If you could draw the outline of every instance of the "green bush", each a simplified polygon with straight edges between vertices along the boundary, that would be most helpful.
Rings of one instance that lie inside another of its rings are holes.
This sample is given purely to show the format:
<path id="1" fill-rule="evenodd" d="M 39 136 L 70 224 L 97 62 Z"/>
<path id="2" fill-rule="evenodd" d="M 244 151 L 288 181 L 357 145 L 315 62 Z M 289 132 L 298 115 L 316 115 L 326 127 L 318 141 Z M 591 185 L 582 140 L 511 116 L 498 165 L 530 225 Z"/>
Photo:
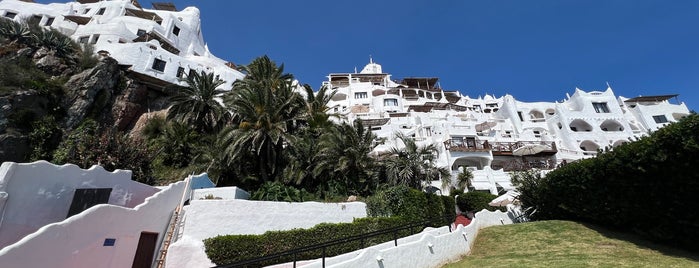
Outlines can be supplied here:
<path id="1" fill-rule="evenodd" d="M 351 223 L 339 223 L 335 224 L 323 223 L 309 229 L 296 229 L 285 231 L 269 231 L 261 235 L 233 235 L 219 236 L 204 240 L 206 254 L 215 264 L 220 265 L 228 264 L 240 261 L 269 255 L 307 246 L 380 230 L 387 229 L 410 223 L 411 222 L 403 218 L 395 217 L 383 218 L 366 218 L 356 219 Z M 326 248 L 326 256 L 333 256 L 393 240 L 393 234 L 389 233 L 370 238 L 363 241 L 355 241 Z M 296 260 L 305 260 L 319 258 L 323 255 L 321 249 L 300 253 L 296 256 Z M 256 265 L 268 265 L 293 261 L 293 256 L 286 256 L 272 261 L 261 263 Z M 411 234 L 411 230 L 403 230 L 398 233 L 398 237 L 404 237 Z"/>
<path id="2" fill-rule="evenodd" d="M 265 182 L 259 189 L 255 191 L 251 194 L 251 200 L 272 201 L 295 202 L 302 202 L 315 200 L 318 198 L 311 193 L 308 192 L 304 189 L 298 189 L 292 186 L 287 186 L 280 182 Z"/>
<path id="3" fill-rule="evenodd" d="M 473 191 L 463 194 L 459 195 L 456 200 L 456 204 L 460 211 L 464 212 L 468 211 L 473 212 L 477 212 L 485 209 L 490 211 L 499 210 L 503 208 L 490 206 L 488 203 L 498 196 L 489 193 L 483 192 Z"/>
<path id="4" fill-rule="evenodd" d="M 394 186 L 386 189 L 377 191 L 375 195 L 371 196 L 366 199 L 368 217 L 386 217 L 397 216 L 415 220 L 437 220 L 431 224 L 434 226 L 442 226 L 450 224 L 453 219 L 453 201 L 451 204 L 451 209 L 446 208 L 450 205 L 445 203 L 444 198 L 434 194 L 424 192 L 404 186 Z"/>
<path id="5" fill-rule="evenodd" d="M 628 229 L 655 240 L 685 247 L 689 249 L 699 249 L 695 241 L 699 238 L 699 215 L 692 210 L 699 205 L 696 194 L 699 190 L 699 172 L 695 172 L 699 163 L 699 115 L 693 114 L 676 123 L 672 123 L 648 136 L 601 153 L 595 158 L 587 159 L 570 163 L 551 172 L 542 178 L 525 178 L 528 187 L 520 188 L 523 206 L 532 208 L 537 211 L 531 216 L 535 219 L 556 219 L 589 221 L 608 226 Z"/>

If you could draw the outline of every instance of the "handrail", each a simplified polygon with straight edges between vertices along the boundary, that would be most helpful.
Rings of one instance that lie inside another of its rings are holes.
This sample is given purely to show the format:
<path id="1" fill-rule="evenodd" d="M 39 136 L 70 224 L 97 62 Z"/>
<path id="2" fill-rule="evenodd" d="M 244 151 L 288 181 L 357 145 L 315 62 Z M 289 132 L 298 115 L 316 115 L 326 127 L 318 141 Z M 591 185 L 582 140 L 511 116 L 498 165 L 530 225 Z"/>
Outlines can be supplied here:
<path id="1" fill-rule="evenodd" d="M 219 268 L 242 267 L 247 265 L 256 264 L 266 261 L 277 259 L 286 256 L 293 256 L 293 267 L 295 268 L 297 260 L 296 257 L 298 253 L 322 249 L 322 267 L 325 267 L 326 248 L 337 245 L 370 238 L 389 233 L 393 233 L 394 246 L 397 246 L 398 232 L 409 228 L 414 235 L 413 228 L 420 226 L 424 226 L 426 227 L 431 223 L 440 219 L 426 219 L 428 220 L 418 221 L 394 227 L 375 231 L 358 235 L 350 236 L 334 240 L 298 248 L 273 254 L 255 258 L 244 260 L 229 264 L 214 266 L 215 268 Z M 452 231 L 451 225 L 449 225 L 449 231 Z M 447 215 L 445 215 L 446 220 Z"/>

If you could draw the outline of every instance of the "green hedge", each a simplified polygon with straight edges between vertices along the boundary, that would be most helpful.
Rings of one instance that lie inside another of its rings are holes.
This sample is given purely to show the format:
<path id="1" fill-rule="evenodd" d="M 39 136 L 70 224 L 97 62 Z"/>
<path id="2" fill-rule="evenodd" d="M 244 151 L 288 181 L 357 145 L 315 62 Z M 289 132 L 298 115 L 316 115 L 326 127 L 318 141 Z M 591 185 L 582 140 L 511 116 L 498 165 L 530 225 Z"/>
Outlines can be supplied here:
<path id="1" fill-rule="evenodd" d="M 699 204 L 699 199 L 695 197 L 699 189 L 699 173 L 696 169 L 699 165 L 699 115 L 693 114 L 678 122 L 671 124 L 643 138 L 602 153 L 595 158 L 578 161 L 568 164 L 549 173 L 542 179 L 531 178 L 522 180 L 528 186 L 521 189 L 523 205 L 536 209 L 536 213 L 531 216 L 537 219 L 565 219 L 582 220 L 631 230 L 652 239 L 693 249 L 699 249 L 697 242 L 699 238 L 699 216 L 695 211 Z"/>
<path id="2" fill-rule="evenodd" d="M 458 195 L 456 199 L 456 204 L 460 211 L 464 212 L 468 211 L 472 212 L 476 212 L 480 211 L 484 209 L 491 211 L 499 210 L 503 210 L 503 208 L 490 206 L 488 203 L 498 196 L 489 193 L 483 192 L 473 191 Z"/>
<path id="3" fill-rule="evenodd" d="M 450 197 L 427 193 L 405 186 L 396 186 L 377 191 L 375 195 L 366 199 L 367 209 L 367 213 L 369 217 L 384 217 L 397 216 L 406 218 L 414 221 L 425 220 L 433 220 L 432 226 L 442 226 L 451 224 L 455 216 L 454 203 Z"/>
<path id="4" fill-rule="evenodd" d="M 302 247 L 334 240 L 341 238 L 362 234 L 407 224 L 413 221 L 404 218 L 394 217 L 382 217 L 380 218 L 366 218 L 356 219 L 351 223 L 341 223 L 335 224 L 323 223 L 309 229 L 295 229 L 287 231 L 269 231 L 261 235 L 233 235 L 219 236 L 204 240 L 207 255 L 216 265 L 223 265 L 282 252 Z M 394 235 L 390 233 L 367 239 L 363 241 L 356 241 L 333 246 L 326 249 L 326 256 L 334 256 L 392 240 Z M 305 252 L 297 255 L 297 260 L 308 260 L 322 257 L 322 251 L 320 250 Z M 293 261 L 293 256 L 286 256 L 273 261 L 261 263 L 260 265 L 269 265 L 286 262 Z M 398 233 L 399 238 L 411 235 L 410 230 L 403 230 Z"/>

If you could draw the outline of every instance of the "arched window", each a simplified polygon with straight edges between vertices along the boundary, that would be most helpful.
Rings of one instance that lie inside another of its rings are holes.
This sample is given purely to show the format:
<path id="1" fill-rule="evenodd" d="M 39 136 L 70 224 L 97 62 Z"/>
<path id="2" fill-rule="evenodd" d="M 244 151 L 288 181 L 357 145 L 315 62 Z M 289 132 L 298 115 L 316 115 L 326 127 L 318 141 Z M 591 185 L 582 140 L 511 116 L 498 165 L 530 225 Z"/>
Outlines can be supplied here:
<path id="1" fill-rule="evenodd" d="M 591 152 L 595 152 L 600 148 L 599 145 L 594 142 L 589 140 L 586 140 L 580 143 L 580 149 L 584 151 Z"/>
<path id="2" fill-rule="evenodd" d="M 624 129 L 623 127 L 618 121 L 609 119 L 611 120 L 605 120 L 600 126 L 600 128 L 604 131 L 623 131 Z"/>
<path id="3" fill-rule="evenodd" d="M 576 119 L 572 121 L 569 126 L 572 131 L 577 132 L 588 132 L 592 131 L 592 126 L 583 120 L 581 119 Z"/>

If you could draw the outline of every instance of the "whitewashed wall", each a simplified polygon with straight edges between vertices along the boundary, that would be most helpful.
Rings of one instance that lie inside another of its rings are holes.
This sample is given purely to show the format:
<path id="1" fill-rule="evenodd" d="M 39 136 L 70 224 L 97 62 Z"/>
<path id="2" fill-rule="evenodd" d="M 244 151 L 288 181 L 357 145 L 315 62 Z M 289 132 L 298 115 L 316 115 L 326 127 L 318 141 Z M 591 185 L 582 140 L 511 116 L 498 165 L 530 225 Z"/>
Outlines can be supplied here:
<path id="1" fill-rule="evenodd" d="M 233 234 L 262 234 L 267 231 L 274 230 L 288 230 L 296 228 L 310 228 L 320 223 L 330 223 L 351 222 L 356 218 L 366 218 L 366 205 L 360 202 L 342 203 L 329 203 L 307 202 L 300 203 L 236 200 L 193 200 L 185 208 L 184 232 L 183 237 L 171 245 L 167 256 L 166 267 L 210 267 L 214 265 L 205 255 L 203 240 L 220 235 Z"/>
<path id="2" fill-rule="evenodd" d="M 121 170 L 109 172 L 98 166 L 94 166 L 86 170 L 71 164 L 58 166 L 45 161 L 40 161 L 32 163 L 22 163 L 4 162 L 0 168 L 0 212 L 0 248 L 10 245 L 25 236 L 48 224 L 63 221 L 67 216 L 73 197 L 76 188 L 112 188 L 108 204 L 132 208 L 144 202 L 146 198 L 158 192 L 158 189 L 131 180 L 131 171 Z"/>
<path id="3" fill-rule="evenodd" d="M 0 263 L 2 267 L 131 267 L 141 232 L 150 232 L 159 233 L 158 244 L 160 245 L 174 208 L 179 204 L 186 186 L 186 182 L 182 181 L 173 184 L 152 196 L 146 199 L 145 203 L 131 208 L 103 204 L 92 207 L 82 213 L 58 223 L 52 223 L 25 237 L 16 243 L 0 250 Z M 113 238 L 117 241 L 114 246 L 103 246 L 105 238 Z"/>
<path id="4" fill-rule="evenodd" d="M 330 258 L 325 259 L 326 267 L 436 267 L 440 267 L 447 263 L 457 261 L 470 252 L 479 230 L 491 226 L 497 225 L 512 224 L 512 218 L 506 213 L 498 211 L 492 212 L 484 210 L 477 213 L 471 224 L 465 227 L 461 226 L 450 232 L 448 227 L 428 228 L 422 232 L 405 238 L 398 239 L 398 247 L 394 246 L 394 240 L 382 244 Z M 322 260 L 306 261 L 296 264 L 300 267 L 322 267 Z M 286 267 L 290 264 L 283 264 L 276 267 Z"/>

